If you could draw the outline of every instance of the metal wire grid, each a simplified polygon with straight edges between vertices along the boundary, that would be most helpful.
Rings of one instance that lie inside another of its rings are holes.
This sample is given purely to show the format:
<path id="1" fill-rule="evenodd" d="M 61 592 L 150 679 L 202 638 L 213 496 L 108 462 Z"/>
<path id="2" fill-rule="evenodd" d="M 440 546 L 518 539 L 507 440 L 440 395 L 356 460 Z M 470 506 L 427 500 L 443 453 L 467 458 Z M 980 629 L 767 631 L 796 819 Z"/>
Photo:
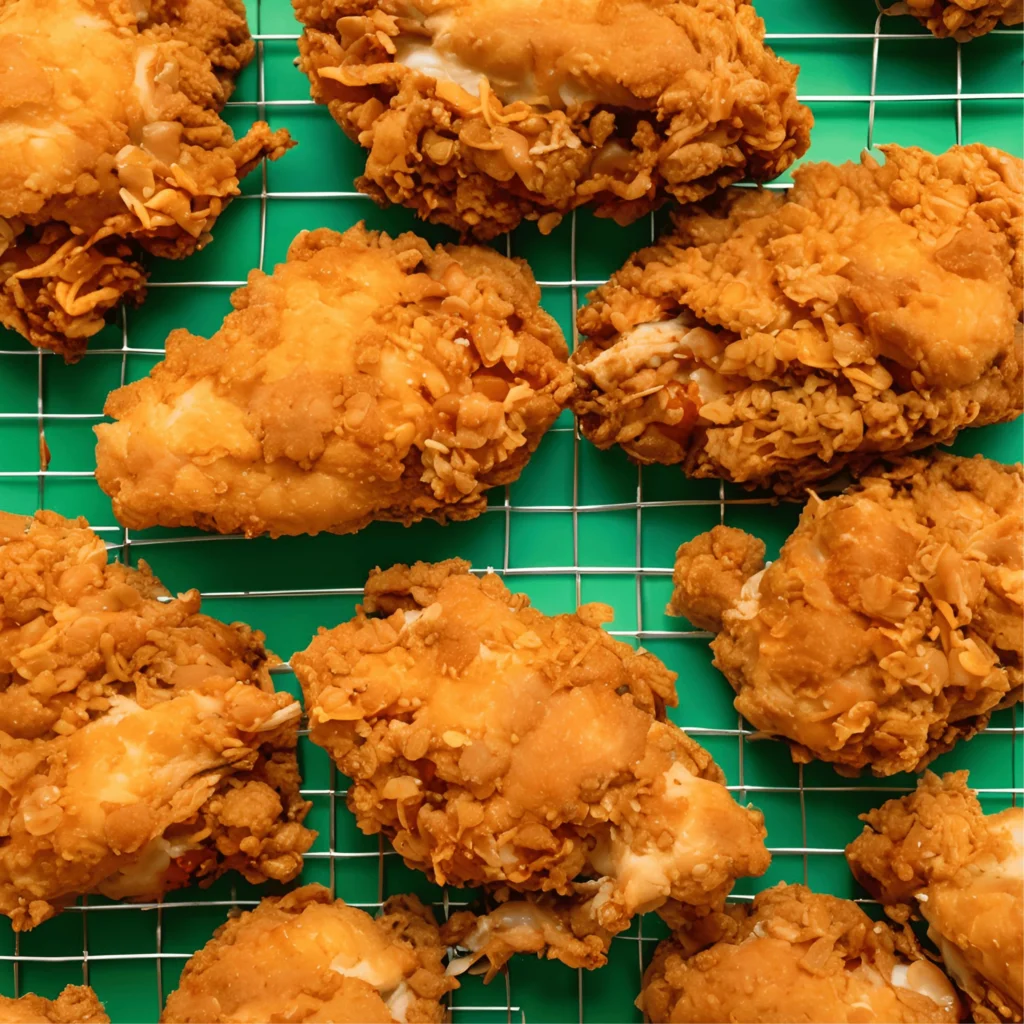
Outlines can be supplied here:
<path id="1" fill-rule="evenodd" d="M 723 524 L 729 507 L 771 503 L 767 498 L 727 498 L 723 483 L 716 498 L 644 501 L 643 467 L 636 468 L 636 498 L 629 502 L 581 503 L 580 435 L 576 427 L 554 427 L 551 431 L 572 433 L 572 504 L 514 505 L 507 486 L 503 504 L 489 506 L 487 514 L 504 516 L 503 563 L 497 570 L 504 577 L 569 575 L 574 579 L 576 603 L 582 602 L 582 581 L 586 575 L 635 577 L 635 630 L 610 630 L 612 635 L 632 640 L 669 639 L 706 642 L 711 634 L 689 630 L 645 630 L 641 583 L 645 578 L 672 576 L 672 567 L 644 565 L 642 525 L 644 510 L 667 507 L 715 506 Z M 944 100 L 955 102 L 956 142 L 961 143 L 964 102 L 1022 100 L 1024 92 L 963 92 L 962 45 L 956 44 L 956 92 L 884 95 L 876 92 L 881 42 L 907 39 L 923 45 L 939 43 L 933 36 L 914 33 L 882 33 L 881 9 L 871 33 L 768 33 L 767 40 L 819 40 L 825 44 L 871 40 L 871 88 L 867 95 L 800 94 L 801 101 L 813 103 L 863 103 L 868 105 L 866 147 L 872 147 L 877 104 Z M 813 793 L 878 792 L 880 800 L 910 789 L 867 785 L 805 786 L 803 766 L 798 766 L 796 787 L 746 783 L 743 751 L 753 732 L 737 714 L 735 728 L 721 729 L 682 725 L 693 737 L 736 737 L 738 781 L 729 787 L 741 802 L 765 793 L 789 794 L 799 801 L 801 842 L 798 846 L 768 846 L 773 855 L 800 856 L 806 884 L 810 857 L 843 857 L 843 848 L 808 847 L 807 795 Z M 82 984 L 90 983 L 90 962 L 109 960 L 155 960 L 159 1006 L 164 1003 L 163 961 L 185 959 L 191 954 L 163 951 L 163 903 L 132 905 L 135 910 L 155 912 L 156 951 L 130 954 L 89 953 L 89 916 L 123 907 L 90 906 L 85 898 L 66 912 L 80 914 L 82 922 L 81 956 L 23 955 L 17 934 L 13 955 L 0 955 L 0 961 L 13 961 L 15 996 L 22 994 L 20 967 L 22 962 L 82 962 Z M 572 519 L 572 565 L 521 568 L 510 565 L 512 515 L 516 513 L 568 512 Z M 38 471 L 0 471 L 0 479 L 36 478 L 38 508 L 45 508 L 47 479 L 92 477 L 92 470 L 49 470 L 45 431 L 48 420 L 100 421 L 103 413 L 51 413 L 45 409 L 45 374 L 52 352 L 0 348 L 0 356 L 30 356 L 37 359 L 37 399 L 35 412 L 0 412 L 0 421 L 37 421 L 40 458 Z M 635 510 L 635 567 L 580 565 L 580 514 Z M 352 904 L 373 911 L 384 901 L 384 858 L 398 856 L 383 846 L 371 853 L 337 849 L 337 801 L 345 796 L 332 764 L 329 789 L 302 789 L 306 798 L 327 796 L 330 804 L 329 850 L 306 854 L 308 860 L 328 859 L 331 892 L 335 893 L 337 862 L 356 857 L 378 858 L 378 900 Z M 261 189 L 236 200 L 260 203 L 259 268 L 265 268 L 268 202 L 280 199 L 368 199 L 356 191 L 269 191 L 266 162 L 261 165 Z M 154 545 L 239 542 L 241 537 L 210 535 L 134 539 L 126 527 L 94 526 L 95 531 L 111 535 L 108 545 L 127 564 L 132 564 L 133 553 Z M 296 34 L 256 33 L 257 99 L 231 101 L 227 107 L 252 108 L 264 120 L 269 108 L 313 107 L 312 100 L 268 100 L 266 90 L 265 43 L 298 39 Z M 203 598 L 278 598 L 361 595 L 361 588 L 204 591 Z M 576 343 L 575 316 L 581 293 L 604 282 L 579 278 L 577 271 L 577 225 L 575 213 L 571 219 L 570 280 L 539 280 L 542 288 L 569 290 Z M 513 998 L 514 963 L 504 973 L 505 1004 L 501 1006 L 460 1005 L 457 992 L 452 1009 L 462 1015 L 476 1013 L 526 1021 L 526 1015 Z M 120 357 L 120 385 L 126 384 L 128 355 L 162 355 L 163 349 L 131 346 L 125 309 L 121 309 L 121 347 L 89 349 L 87 357 Z M 1024 726 L 990 727 L 986 732 L 1011 735 L 1010 787 L 978 789 L 981 794 L 1008 797 L 1015 806 L 1024 794 L 1018 779 L 1018 739 Z M 236 288 L 246 283 L 240 280 L 205 280 L 180 282 L 151 282 L 150 288 Z M 636 935 L 617 936 L 614 943 L 634 942 L 641 972 L 656 938 L 644 936 L 642 919 Z M 256 900 L 236 900 L 234 888 L 231 899 L 174 901 L 174 908 L 255 906 Z M 583 970 L 578 972 L 578 1019 L 585 1021 Z M 447 918 L 450 908 L 466 905 L 445 891 L 439 908 Z M 272 671 L 279 675 L 291 672 L 287 662 Z M 657 235 L 653 214 L 650 219 L 651 241 Z M 1021 34 L 997 29 L 992 35 L 1013 35 Z M 512 238 L 506 235 L 506 250 L 511 256 Z M 787 183 L 774 183 L 767 188 L 789 188 Z"/>

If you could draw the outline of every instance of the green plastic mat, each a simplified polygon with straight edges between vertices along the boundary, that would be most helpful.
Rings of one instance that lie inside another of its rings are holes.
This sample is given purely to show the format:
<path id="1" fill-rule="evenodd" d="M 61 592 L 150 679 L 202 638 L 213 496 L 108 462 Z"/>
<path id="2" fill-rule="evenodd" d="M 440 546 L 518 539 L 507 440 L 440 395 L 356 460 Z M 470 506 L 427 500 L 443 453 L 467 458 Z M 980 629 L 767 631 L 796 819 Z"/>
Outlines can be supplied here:
<path id="1" fill-rule="evenodd" d="M 374 525 L 354 536 L 245 541 L 178 530 L 123 531 L 94 481 L 93 430 L 108 390 L 149 373 L 174 326 L 209 335 L 229 309 L 229 296 L 253 266 L 273 267 L 300 228 L 346 228 L 364 217 L 373 228 L 418 231 L 433 241 L 450 237 L 399 208 L 383 212 L 352 189 L 363 155 L 308 97 L 307 81 L 293 66 L 297 28 L 288 0 L 248 0 L 251 27 L 259 42 L 257 58 L 243 75 L 226 115 L 239 131 L 260 115 L 290 130 L 300 145 L 278 162 L 250 176 L 204 252 L 182 263 L 155 261 L 149 300 L 94 338 L 87 356 L 74 367 L 0 330 L 0 509 L 26 514 L 42 506 L 69 516 L 84 514 L 126 562 L 144 558 L 171 590 L 202 589 L 205 612 L 261 628 L 282 658 L 306 646 L 316 627 L 350 617 L 368 570 L 376 564 L 460 556 L 502 572 L 545 613 L 572 610 L 579 601 L 604 600 L 617 609 L 612 632 L 653 652 L 679 673 L 680 706 L 672 716 L 714 754 L 739 800 L 753 802 L 765 812 L 773 861 L 765 877 L 736 887 L 741 897 L 785 879 L 842 896 L 858 896 L 841 851 L 860 828 L 855 815 L 915 785 L 913 776 L 846 781 L 824 763 L 797 769 L 782 743 L 749 741 L 749 730 L 732 709 L 730 687 L 711 666 L 706 634 L 680 631 L 681 621 L 664 616 L 677 544 L 723 520 L 761 535 L 773 556 L 796 522 L 798 507 L 777 506 L 717 482 L 687 482 L 676 468 L 636 469 L 617 450 L 601 453 L 575 437 L 571 415 L 563 414 L 516 485 L 492 494 L 489 513 L 465 524 Z M 934 39 L 909 18 L 880 18 L 871 0 L 759 0 L 775 51 L 802 66 L 799 91 L 816 116 L 810 157 L 834 161 L 855 158 L 866 144 L 893 141 L 940 151 L 957 142 L 985 141 L 1021 156 L 1024 97 L 1021 91 L 1022 34 L 1003 30 L 966 45 Z M 93 897 L 18 938 L 0 921 L 0 993 L 55 995 L 68 982 L 93 984 L 114 1021 L 155 1022 L 187 958 L 206 942 L 232 906 L 250 906 L 269 891 L 228 876 L 212 887 L 172 893 L 162 905 L 123 905 Z M 608 967 L 589 974 L 523 956 L 489 986 L 466 975 L 452 999 L 455 1022 L 640 1020 L 633 1003 L 645 964 L 665 929 L 653 914 L 613 941 Z M 362 836 L 344 804 L 345 780 L 335 773 L 324 753 L 302 739 L 299 757 L 317 838 L 301 880 L 329 884 L 340 897 L 373 911 L 387 895 L 413 890 L 433 902 L 439 915 L 470 898 L 464 891 L 434 888 L 376 839 Z M 500 244 L 529 260 L 543 287 L 544 304 L 572 338 L 574 307 L 657 230 L 650 218 L 624 229 L 581 212 L 545 240 L 528 224 Z M 1020 707 L 994 716 L 990 730 L 935 762 L 936 771 L 967 767 L 989 813 L 1022 799 Z M 1023 455 L 1019 423 L 965 433 L 955 451 L 1017 462 Z M 40 438 L 44 431 L 53 459 L 45 474 L 39 467 Z M 299 692 L 287 670 L 276 681 Z"/>

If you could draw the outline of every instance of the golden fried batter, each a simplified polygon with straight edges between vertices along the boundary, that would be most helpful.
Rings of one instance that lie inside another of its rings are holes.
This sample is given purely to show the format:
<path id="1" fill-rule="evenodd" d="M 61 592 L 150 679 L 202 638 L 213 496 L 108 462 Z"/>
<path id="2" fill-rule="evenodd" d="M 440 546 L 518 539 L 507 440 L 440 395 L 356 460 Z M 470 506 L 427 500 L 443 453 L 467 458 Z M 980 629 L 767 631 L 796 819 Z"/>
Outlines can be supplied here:
<path id="1" fill-rule="evenodd" d="M 807 150 L 813 115 L 795 99 L 796 67 L 776 57 L 764 44 L 764 24 L 747 0 L 292 0 L 306 31 L 300 40 L 299 66 L 310 76 L 313 100 L 325 104 L 348 136 L 368 150 L 365 173 L 355 184 L 381 204 L 400 203 L 414 208 L 421 217 L 487 238 L 516 227 L 522 219 L 537 220 L 542 233 L 552 230 L 566 213 L 584 204 L 626 225 L 670 197 L 690 202 L 743 178 L 766 180 L 776 177 Z"/>
<path id="2" fill-rule="evenodd" d="M 1024 0 L 902 0 L 884 9 L 885 14 L 909 14 L 926 26 L 932 33 L 941 38 L 951 36 L 962 43 L 983 35 L 1000 25 L 1011 26 L 1024 22 Z"/>
<path id="3" fill-rule="evenodd" d="M 608 605 L 583 605 L 577 613 L 550 617 L 530 607 L 526 595 L 510 593 L 497 575 L 472 576 L 467 562 L 454 560 L 373 571 L 366 585 L 364 604 L 354 619 L 320 635 L 291 660 L 305 697 L 312 739 L 327 750 L 351 781 L 347 802 L 365 834 L 384 832 L 407 863 L 440 884 L 500 887 L 499 900 L 517 892 L 564 897 L 506 904 L 463 943 L 480 956 L 505 957 L 511 948 L 549 948 L 549 955 L 590 966 L 602 964 L 610 935 L 627 927 L 633 916 L 674 898 L 701 910 L 721 905 L 737 877 L 762 874 L 768 864 L 762 815 L 735 803 L 725 787 L 723 774 L 706 751 L 665 718 L 665 705 L 676 703 L 674 675 L 649 653 L 635 651 L 599 628 L 613 616 Z M 560 930 L 563 941 L 539 940 Z"/>
<path id="4" fill-rule="evenodd" d="M 758 730 L 789 740 L 794 761 L 830 760 L 841 774 L 855 774 L 868 765 L 877 776 L 922 769 L 937 756 L 985 727 L 993 711 L 1021 701 L 1024 586 L 1022 579 L 1022 470 L 983 459 L 937 455 L 931 460 L 910 458 L 877 468 L 841 495 L 824 501 L 813 494 L 777 561 L 763 569 L 763 543 L 724 526 L 681 546 L 677 554 L 674 595 L 668 610 L 721 630 L 712 644 L 716 662 L 737 692 L 735 706 Z"/>
<path id="5" fill-rule="evenodd" d="M 332 899 L 327 888 L 310 884 L 281 897 L 266 897 L 256 909 L 229 919 L 185 965 L 178 990 L 170 995 L 160 1020 L 165 1024 L 257 1024 L 273 1021 L 368 1024 L 372 1022 L 439 1022 L 446 1019 L 442 997 L 459 984 L 444 971 L 444 950 L 434 918 L 415 896 L 392 897 L 375 920 L 362 910 Z"/>
<path id="6" fill-rule="evenodd" d="M 0 996 L 0 1024 L 110 1024 L 110 1020 L 96 994 L 90 987 L 68 985 L 53 1001 L 31 993 L 16 999 Z"/>
<path id="7" fill-rule="evenodd" d="M 48 511 L 31 518 L 0 513 L 0 908 L 18 930 L 31 929 L 80 894 L 99 893 L 114 898 L 154 898 L 195 878 L 209 881 L 234 868 L 252 882 L 292 879 L 315 835 L 300 825 L 310 805 L 301 798 L 295 752 L 300 705 L 285 692 L 274 692 L 267 667 L 275 661 L 263 647 L 264 636 L 241 624 L 227 625 L 201 614 L 197 590 L 172 598 L 143 562 L 137 570 L 108 562 L 105 546 L 82 519 L 69 521 Z"/>
<path id="8" fill-rule="evenodd" d="M 919 149 L 886 146 L 884 167 L 865 153 L 860 164 L 806 164 L 794 174 L 797 184 L 788 194 L 736 189 L 704 208 L 690 207 L 675 215 L 675 228 L 656 245 L 634 255 L 578 314 L 579 331 L 589 337 L 572 356 L 577 385 L 573 406 L 585 435 L 601 449 L 618 443 L 639 463 L 681 464 L 685 473 L 794 492 L 843 468 L 861 472 L 878 453 L 906 452 L 953 439 L 961 428 L 1010 420 L 1022 413 L 1022 275 L 1024 216 L 1022 162 L 977 143 L 934 157 Z"/>
<path id="9" fill-rule="evenodd" d="M 919 781 L 917 791 L 901 799 L 894 799 L 860 817 L 868 824 L 846 851 L 851 869 L 862 885 L 885 904 L 887 913 L 900 923 L 920 915 L 928 924 L 928 937 L 938 946 L 947 970 L 968 997 L 975 1022 L 1021 1022 L 1024 999 L 1024 809 L 1016 806 L 986 817 L 975 794 L 967 788 L 967 771 L 937 776 L 929 772 Z"/>
<path id="10" fill-rule="evenodd" d="M 110 394 L 104 411 L 119 422 L 97 426 L 97 478 L 121 522 L 132 527 L 185 525 L 248 534 L 350 533 L 377 519 L 402 522 L 466 520 L 486 509 L 485 489 L 514 481 L 567 400 L 571 387 L 566 345 L 556 322 L 538 306 L 540 292 L 524 262 L 509 260 L 486 247 L 430 246 L 412 233 L 393 239 L 359 225 L 340 235 L 326 229 L 299 235 L 271 277 L 256 270 L 232 299 L 235 309 L 209 341 L 180 330 L 169 335 L 166 358 L 146 378 Z"/>
<path id="11" fill-rule="evenodd" d="M 206 245 L 214 222 L 244 176 L 264 155 L 275 159 L 292 144 L 288 135 L 259 122 L 239 141 L 218 114 L 232 92 L 234 75 L 253 57 L 242 0 L 0 0 L 0 283 L 0 323 L 21 333 L 34 345 L 63 353 L 69 361 L 82 357 L 88 339 L 103 327 L 105 313 L 125 297 L 139 302 L 145 291 L 146 272 L 139 260 L 142 251 L 179 259 Z"/>
<path id="12" fill-rule="evenodd" d="M 923 956 L 912 935 L 896 935 L 887 925 L 877 925 L 852 901 L 813 893 L 803 886 L 781 884 L 758 894 L 752 905 L 732 905 L 659 945 L 645 975 L 638 1006 L 650 1021 L 678 1024 L 732 1024 L 736 1022 L 800 1024 L 948 1022 L 954 1024 L 961 1019 L 959 1002 L 951 982 Z"/>

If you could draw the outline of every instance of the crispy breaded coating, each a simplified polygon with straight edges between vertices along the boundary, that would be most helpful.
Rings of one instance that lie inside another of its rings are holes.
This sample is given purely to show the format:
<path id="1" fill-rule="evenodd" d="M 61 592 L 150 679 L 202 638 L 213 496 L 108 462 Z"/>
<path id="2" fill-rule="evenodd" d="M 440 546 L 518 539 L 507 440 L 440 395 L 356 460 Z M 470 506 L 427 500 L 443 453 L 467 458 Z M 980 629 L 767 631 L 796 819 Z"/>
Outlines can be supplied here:
<path id="1" fill-rule="evenodd" d="M 365 172 L 355 184 L 382 205 L 400 203 L 415 209 L 419 216 L 486 239 L 533 219 L 546 234 L 568 213 L 583 204 L 626 225 L 671 198 L 692 202 L 741 179 L 766 180 L 776 177 L 808 149 L 812 113 L 795 99 L 796 68 L 764 46 L 764 24 L 747 0 L 301 0 L 291 0 L 305 31 L 299 42 L 299 67 L 310 77 L 312 98 L 326 107 L 348 136 L 368 150 Z"/>
<path id="2" fill-rule="evenodd" d="M 70 362 L 83 356 L 88 339 L 102 328 L 105 314 L 122 300 L 142 301 L 147 276 L 142 253 L 181 259 L 210 242 L 212 226 L 247 172 L 263 157 L 277 158 L 292 144 L 288 133 L 258 122 L 239 140 L 218 114 L 233 90 L 233 78 L 254 54 L 242 0 L 0 0 L 0 301 L 0 323 L 19 332 L 34 345 L 59 352 Z"/>
<path id="3" fill-rule="evenodd" d="M 514 481 L 568 399 L 571 383 L 566 344 L 555 320 L 539 307 L 540 292 L 527 266 L 483 247 L 431 246 L 410 232 L 394 239 L 358 225 L 341 235 L 325 229 L 300 234 L 272 276 L 256 270 L 232 299 L 235 310 L 210 340 L 177 330 L 168 338 L 166 358 L 145 378 L 110 394 L 104 411 L 118 422 L 97 426 L 97 481 L 112 498 L 117 519 L 130 527 L 185 525 L 248 536 L 355 532 L 376 518 L 410 524 L 427 517 L 442 522 L 476 518 L 486 507 L 485 489 Z"/>
<path id="4" fill-rule="evenodd" d="M 50 1000 L 31 993 L 16 999 L 0 996 L 0 1024 L 110 1024 L 110 1019 L 95 993 L 90 987 L 67 985 L 56 999 Z"/>
<path id="5" fill-rule="evenodd" d="M 695 574 L 721 592 L 697 593 L 677 586 L 669 611 L 690 617 L 711 606 L 721 608 L 722 629 L 712 644 L 716 664 L 737 692 L 735 708 L 760 731 L 788 740 L 794 760 L 803 764 L 815 758 L 832 762 L 840 773 L 854 775 L 867 766 L 877 775 L 920 770 L 962 738 L 970 738 L 986 726 L 993 711 L 1021 701 L 1024 586 L 1022 579 L 1022 469 L 983 459 L 936 455 L 930 460 L 908 458 L 876 469 L 842 494 L 825 502 L 813 494 L 777 561 L 748 577 L 735 597 L 740 578 L 729 561 L 709 568 L 706 547 L 722 543 L 723 527 L 680 547 L 675 577 L 685 582 Z"/>
<path id="6" fill-rule="evenodd" d="M 915 792 L 860 816 L 867 824 L 862 834 L 845 849 L 851 870 L 864 887 L 886 905 L 886 912 L 900 923 L 921 916 L 928 923 L 928 937 L 938 946 L 947 970 L 970 1001 L 973 1021 L 982 1022 L 1021 1022 L 1024 999 L 1024 809 L 1018 806 L 985 816 L 975 793 L 967 787 L 967 771 L 937 776 L 929 771 L 919 782 Z"/>
<path id="7" fill-rule="evenodd" d="M 721 905 L 737 877 L 762 874 L 769 863 L 762 815 L 734 802 L 711 755 L 666 718 L 665 707 L 676 703 L 674 675 L 650 654 L 614 640 L 600 626 L 613 617 L 608 605 L 586 604 L 574 614 L 548 616 L 530 607 L 527 596 L 511 593 L 497 575 L 472 576 L 467 562 L 453 560 L 373 571 L 355 619 L 320 634 L 290 661 L 303 687 L 312 740 L 326 749 L 351 782 L 346 800 L 365 834 L 385 833 L 405 861 L 439 884 L 489 887 L 501 902 L 518 893 L 562 897 L 507 904 L 464 943 L 477 955 L 506 956 L 510 948 L 548 947 L 548 954 L 592 967 L 603 963 L 609 937 L 627 927 L 633 916 L 674 898 L 702 910 Z M 570 930 L 555 946 L 537 937 L 560 926 Z"/>
<path id="8" fill-rule="evenodd" d="M 734 1024 L 738 1022 L 800 1024 L 948 1022 L 959 1022 L 961 1008 L 953 986 L 938 968 L 924 958 L 911 932 L 906 937 L 872 921 L 853 901 L 813 893 L 804 886 L 781 884 L 757 894 L 752 905 L 730 905 L 725 912 L 705 918 L 689 933 L 682 933 L 660 943 L 646 972 L 637 1005 L 649 1021 L 682 1024 Z"/>
<path id="9" fill-rule="evenodd" d="M 227 625 L 202 614 L 197 590 L 172 598 L 143 562 L 137 570 L 108 562 L 105 546 L 82 519 L 71 521 L 49 511 L 30 518 L 0 512 L 0 909 L 18 931 L 32 929 L 81 894 L 153 899 L 194 879 L 208 883 L 233 868 L 252 882 L 296 877 L 315 834 L 300 825 L 310 805 L 301 798 L 295 751 L 301 707 L 289 694 L 273 690 L 263 635 L 239 623 Z"/>
<path id="10" fill-rule="evenodd" d="M 571 357 L 578 387 L 572 404 L 584 434 L 601 449 L 618 443 L 639 463 L 679 464 L 693 478 L 716 477 L 789 494 L 845 468 L 858 474 L 880 453 L 901 453 L 952 440 L 962 428 L 1012 420 L 1022 412 L 1022 275 L 1024 216 L 1022 162 L 998 150 L 974 143 L 935 157 L 919 149 L 884 146 L 884 166 L 865 153 L 860 164 L 801 166 L 789 193 L 733 189 L 718 201 L 675 213 L 673 230 L 655 245 L 636 254 L 578 312 L 578 327 L 587 338 Z"/>
<path id="11" fill-rule="evenodd" d="M 886 14 L 908 14 L 914 17 L 940 38 L 951 37 L 960 42 L 967 42 L 974 38 L 984 35 L 1001 25 L 1010 26 L 1024 22 L 1024 0 L 902 0 L 884 9 Z"/>
<path id="12" fill-rule="evenodd" d="M 376 920 L 364 911 L 331 898 L 328 888 L 309 884 L 282 897 L 265 897 L 255 910 L 230 918 L 186 964 L 177 990 L 170 995 L 160 1019 L 163 1024 L 256 1024 L 273 1021 L 367 1024 L 371 1022 L 440 1022 L 447 1019 L 442 997 L 459 984 L 444 971 L 445 952 L 433 914 L 414 896 L 395 896 L 385 902 Z"/>

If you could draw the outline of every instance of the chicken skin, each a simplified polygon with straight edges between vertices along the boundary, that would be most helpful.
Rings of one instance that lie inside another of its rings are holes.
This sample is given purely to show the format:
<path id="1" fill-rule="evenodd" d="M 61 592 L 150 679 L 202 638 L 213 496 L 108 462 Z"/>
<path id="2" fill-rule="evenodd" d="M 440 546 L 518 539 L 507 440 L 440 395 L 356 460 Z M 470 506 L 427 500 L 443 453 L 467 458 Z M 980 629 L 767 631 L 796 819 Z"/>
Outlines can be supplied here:
<path id="1" fill-rule="evenodd" d="M 903 0 L 885 9 L 884 14 L 908 14 L 914 17 L 940 38 L 952 37 L 961 43 L 986 34 L 1001 25 L 1010 26 L 1024 23 L 1024 0 Z"/>
<path id="2" fill-rule="evenodd" d="M 928 937 L 937 945 L 949 974 L 967 996 L 975 1022 L 1021 1022 L 1024 999 L 1024 809 L 1018 806 L 985 816 L 974 792 L 967 788 L 967 771 L 938 776 L 929 772 L 919 782 L 916 792 L 860 816 L 867 824 L 862 834 L 846 848 L 851 870 L 868 891 L 886 905 L 886 912 L 901 924 L 920 915 L 928 924 Z"/>
<path id="3" fill-rule="evenodd" d="M 534 898 L 509 902 L 480 923 L 460 915 L 448 939 L 496 962 L 517 949 L 543 950 L 573 965 L 600 966 L 611 936 L 627 927 L 634 915 L 655 908 L 671 896 L 699 912 L 721 906 L 737 877 L 763 874 L 769 862 L 761 813 L 735 804 L 711 755 L 666 718 L 665 707 L 676 703 L 674 675 L 651 655 L 610 638 L 600 625 L 613 617 L 608 605 L 586 604 L 575 613 L 550 617 L 530 607 L 527 596 L 510 592 L 496 575 L 472 576 L 467 562 L 454 560 L 373 571 L 366 585 L 364 602 L 354 619 L 320 635 L 291 661 L 304 693 L 312 741 L 324 747 L 351 781 L 347 801 L 365 834 L 384 833 L 407 863 L 439 884 L 489 887 L 501 902 L 518 893 Z"/>
<path id="4" fill-rule="evenodd" d="M 830 761 L 842 775 L 854 775 L 867 766 L 878 776 L 921 769 L 961 738 L 970 738 L 986 726 L 992 713 L 1022 699 L 1022 504 L 1024 480 L 1020 466 L 1003 466 L 985 459 L 938 455 L 930 461 L 912 457 L 877 469 L 841 495 L 825 501 L 813 494 L 778 560 L 764 569 L 764 544 L 741 531 L 721 526 L 679 547 L 673 596 L 669 611 L 715 631 L 715 663 L 737 692 L 735 708 L 759 730 L 788 740 L 795 762 Z"/>
<path id="5" fill-rule="evenodd" d="M 405 204 L 425 218 L 486 239 L 534 219 L 543 234 L 552 230 L 566 213 L 585 204 L 625 225 L 671 198 L 690 202 L 744 178 L 764 181 L 778 176 L 808 149 L 812 114 L 795 97 L 796 68 L 764 46 L 764 23 L 745 0 L 291 0 L 306 29 L 299 42 L 299 67 L 310 77 L 312 98 L 326 107 L 348 136 L 368 150 L 365 172 L 355 184 L 381 204 Z"/>
<path id="6" fill-rule="evenodd" d="M 138 570 L 107 562 L 105 546 L 82 519 L 71 521 L 47 511 L 30 518 L 0 513 L 0 910 L 17 930 L 30 930 L 82 894 L 152 899 L 195 878 L 207 882 L 234 868 L 252 882 L 293 879 L 314 836 L 300 824 L 310 806 L 300 796 L 295 750 L 301 706 L 286 692 L 274 692 L 268 670 L 274 659 L 263 648 L 263 635 L 239 624 L 229 626 L 201 614 L 196 590 L 173 599 L 142 562 Z"/>
<path id="7" fill-rule="evenodd" d="M 211 340 L 175 330 L 168 339 L 166 359 L 145 378 L 110 394 L 104 411 L 118 422 L 97 426 L 97 482 L 112 498 L 115 515 L 127 527 L 186 525 L 249 536 L 358 531 L 375 518 L 409 524 L 428 517 L 441 522 L 474 518 L 486 509 L 485 489 L 515 480 L 572 391 L 566 345 L 556 321 L 539 307 L 540 292 L 526 266 L 482 247 L 439 246 L 434 249 L 412 233 L 393 239 L 359 225 L 341 235 L 325 229 L 299 235 L 272 276 L 256 271 L 232 299 L 235 308 Z"/>
<path id="8" fill-rule="evenodd" d="M 0 996 L 0 1024 L 110 1024 L 110 1020 L 96 994 L 90 987 L 68 985 L 53 1001 L 31 993 L 16 999 Z"/>
<path id="9" fill-rule="evenodd" d="M 578 314 L 579 331 L 588 338 L 572 355 L 577 387 L 573 403 L 583 433 L 601 449 L 619 443 L 637 463 L 679 464 L 693 478 L 714 477 L 791 494 L 844 468 L 857 474 L 880 453 L 901 453 L 952 440 L 962 428 L 1012 420 L 1022 412 L 1022 283 L 1024 214 L 1022 162 L 998 150 L 975 144 L 935 157 L 919 149 L 886 146 L 884 166 L 865 153 L 861 163 L 803 165 L 789 194 L 736 188 L 705 207 L 689 206 L 674 216 L 674 229 L 657 244 L 634 255 Z"/>
<path id="10" fill-rule="evenodd" d="M 459 984 L 444 971 L 445 952 L 433 914 L 414 896 L 398 896 L 386 901 L 378 918 L 332 898 L 324 886 L 308 885 L 281 897 L 267 897 L 253 910 L 229 919 L 185 965 L 178 990 L 171 994 L 160 1019 L 163 1024 L 258 1024 L 269 1021 L 369 1024 L 373 1022 L 440 1022 L 446 1019 L 442 997 Z"/>
<path id="11" fill-rule="evenodd" d="M 89 338 L 103 327 L 105 313 L 123 299 L 142 300 L 148 275 L 139 259 L 143 252 L 171 258 L 184 258 L 210 241 L 212 226 L 243 178 L 262 157 L 277 158 L 292 144 L 288 133 L 258 122 L 238 141 L 219 115 L 233 88 L 233 78 L 254 54 L 241 0 L 0 0 L 0 231 L 0 323 L 19 332 L 34 345 L 62 353 L 69 362 L 82 357 Z"/>
<path id="12" fill-rule="evenodd" d="M 897 935 L 887 925 L 877 925 L 852 901 L 813 893 L 803 886 L 782 884 L 759 893 L 751 905 L 733 905 L 660 944 L 646 972 L 638 1005 L 649 1021 L 677 1024 L 726 1024 L 768 1022 L 838 1024 L 945 1022 L 955 1024 L 961 1019 L 959 1001 L 953 986 L 940 969 L 925 959 L 912 935 Z"/>

